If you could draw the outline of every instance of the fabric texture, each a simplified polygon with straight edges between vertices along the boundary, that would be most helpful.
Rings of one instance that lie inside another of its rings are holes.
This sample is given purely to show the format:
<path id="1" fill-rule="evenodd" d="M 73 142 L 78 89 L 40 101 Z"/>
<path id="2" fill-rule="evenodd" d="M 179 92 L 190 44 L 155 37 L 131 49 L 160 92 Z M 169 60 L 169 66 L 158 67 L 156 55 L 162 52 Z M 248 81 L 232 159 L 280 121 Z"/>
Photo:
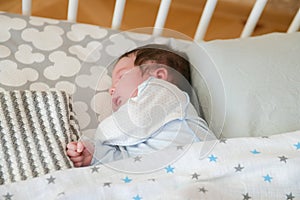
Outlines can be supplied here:
<path id="1" fill-rule="evenodd" d="M 219 140 L 211 141 L 215 147 L 210 150 L 206 148 L 206 143 L 198 142 L 188 146 L 179 146 L 163 151 L 118 161 L 110 164 L 68 169 L 63 171 L 57 171 L 28 181 L 24 181 L 14 184 L 0 185 L 0 193 L 5 198 L 38 200 L 43 199 L 90 199 L 132 200 L 137 199 L 144 200 L 148 199 L 155 200 L 181 200 L 185 199 L 196 200 L 214 200 L 218 199 L 229 200 L 252 200 L 256 199 L 263 200 L 300 200 L 300 176 L 299 171 L 300 155 L 300 131 L 299 131 L 265 137 L 223 138 Z M 170 162 L 163 163 L 171 157 L 175 158 Z"/>
<path id="2" fill-rule="evenodd" d="M 24 180 L 35 177 L 55 171 L 73 167 L 72 163 L 67 156 L 65 152 L 66 144 L 78 138 L 79 134 L 79 126 L 73 111 L 71 99 L 66 92 L 60 91 L 31 91 L 27 90 L 21 91 L 20 90 L 0 92 L 0 184 L 4 184 L 17 181 Z"/>

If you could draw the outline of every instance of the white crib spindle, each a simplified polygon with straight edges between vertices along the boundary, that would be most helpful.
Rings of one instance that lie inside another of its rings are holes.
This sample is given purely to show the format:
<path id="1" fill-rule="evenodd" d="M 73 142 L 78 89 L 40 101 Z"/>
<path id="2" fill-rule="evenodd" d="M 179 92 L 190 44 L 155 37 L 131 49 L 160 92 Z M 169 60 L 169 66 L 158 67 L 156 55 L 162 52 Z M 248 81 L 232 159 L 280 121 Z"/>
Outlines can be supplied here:
<path id="1" fill-rule="evenodd" d="M 214 11 L 217 3 L 217 0 L 207 0 L 207 1 L 202 14 L 194 37 L 194 41 L 198 42 L 202 41 L 206 33 L 207 29 L 212 17 Z"/>
<path id="2" fill-rule="evenodd" d="M 243 38 L 248 37 L 252 34 L 257 23 L 260 17 L 267 2 L 267 0 L 256 0 L 256 1 L 249 16 L 245 26 L 240 37 Z"/>
<path id="3" fill-rule="evenodd" d="M 163 28 L 165 24 L 166 19 L 168 14 L 171 2 L 171 0 L 161 0 L 161 1 L 158 13 L 156 19 L 154 27 L 153 34 L 155 36 L 161 35 Z"/>
<path id="4" fill-rule="evenodd" d="M 68 13 L 67 20 L 71 22 L 76 22 L 77 17 L 78 5 L 78 0 L 69 0 L 68 5 Z"/>
<path id="5" fill-rule="evenodd" d="M 287 33 L 290 33 L 298 31 L 298 30 L 300 26 L 300 9 L 299 7 L 298 11 L 295 16 L 293 20 L 288 29 Z"/>
<path id="6" fill-rule="evenodd" d="M 116 0 L 113 16 L 112 25 L 112 29 L 114 29 L 118 30 L 120 28 L 123 16 L 126 0 Z"/>
<path id="7" fill-rule="evenodd" d="M 31 12 L 32 0 L 22 0 L 22 14 L 25 15 L 31 15 Z"/>

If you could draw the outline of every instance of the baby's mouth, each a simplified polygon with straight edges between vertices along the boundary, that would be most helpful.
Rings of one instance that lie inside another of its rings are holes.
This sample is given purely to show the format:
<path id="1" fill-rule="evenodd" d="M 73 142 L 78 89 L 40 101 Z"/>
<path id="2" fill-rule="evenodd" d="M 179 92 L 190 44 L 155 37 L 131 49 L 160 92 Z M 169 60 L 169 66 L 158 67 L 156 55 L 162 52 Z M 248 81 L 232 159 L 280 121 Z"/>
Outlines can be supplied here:
<path id="1" fill-rule="evenodd" d="M 121 102 L 120 96 L 116 97 L 113 97 L 112 100 L 113 110 L 116 111 L 119 107 L 120 106 L 122 101 Z"/>

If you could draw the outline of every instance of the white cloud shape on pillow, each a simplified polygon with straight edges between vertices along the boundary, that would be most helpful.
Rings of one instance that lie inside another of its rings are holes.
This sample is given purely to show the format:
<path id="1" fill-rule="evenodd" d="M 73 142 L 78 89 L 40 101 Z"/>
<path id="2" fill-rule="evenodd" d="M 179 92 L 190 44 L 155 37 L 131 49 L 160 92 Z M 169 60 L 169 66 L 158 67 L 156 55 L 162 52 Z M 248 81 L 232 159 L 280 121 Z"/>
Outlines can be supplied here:
<path id="1" fill-rule="evenodd" d="M 30 90 L 42 91 L 45 90 L 58 90 L 67 92 L 69 94 L 74 94 L 74 93 L 76 89 L 74 84 L 70 82 L 66 81 L 56 82 L 55 88 L 51 88 L 50 86 L 43 82 L 35 82 L 30 85 Z"/>
<path id="2" fill-rule="evenodd" d="M 103 47 L 101 43 L 100 42 L 92 41 L 87 44 L 86 48 L 82 46 L 78 45 L 71 46 L 69 49 L 69 52 L 76 55 L 80 60 L 87 62 L 95 62 L 100 59 L 101 55 L 100 51 Z"/>
<path id="3" fill-rule="evenodd" d="M 1 84 L 9 86 L 13 86 L 16 87 L 21 86 L 25 84 L 29 81 L 34 81 L 38 79 L 38 72 L 35 70 L 31 68 L 28 68 L 18 69 L 16 63 L 10 60 L 2 60 L 4 61 L 0 61 L 0 80 Z"/>
<path id="4" fill-rule="evenodd" d="M 45 58 L 43 54 L 39 53 L 32 53 L 32 49 L 33 50 L 31 46 L 25 44 L 18 46 L 18 50 L 15 54 L 15 58 L 20 62 L 26 64 L 31 64 L 35 62 L 40 62 L 44 61 Z"/>
<path id="5" fill-rule="evenodd" d="M 38 29 L 30 28 L 24 30 L 21 35 L 24 40 L 32 43 L 35 47 L 39 49 L 48 51 L 53 50 L 59 47 L 63 44 L 63 41 L 62 36 L 64 32 L 62 28 L 56 26 L 51 25 L 44 27 L 44 31 L 39 31 Z"/>
<path id="6" fill-rule="evenodd" d="M 40 91 L 49 90 L 50 88 L 46 83 L 42 82 L 35 82 L 31 84 L 29 88 L 31 90 Z"/>
<path id="7" fill-rule="evenodd" d="M 88 105 L 84 102 L 80 101 L 76 101 L 75 103 L 74 101 L 74 111 L 76 114 L 77 119 L 78 119 L 81 130 L 82 129 L 88 126 L 91 120 L 91 118 L 89 114 L 88 113 Z"/>
<path id="8" fill-rule="evenodd" d="M 76 75 L 79 71 L 81 67 L 80 63 L 77 59 L 73 57 L 67 56 L 65 52 L 59 51 L 58 51 L 51 53 L 49 56 L 49 60 L 54 63 L 54 64 L 45 68 L 44 72 L 44 76 L 49 79 L 52 80 L 56 80 L 60 78 L 61 76 L 66 77 L 70 77 Z"/>
<path id="9" fill-rule="evenodd" d="M 108 31 L 105 29 L 99 28 L 101 27 L 85 24 L 75 24 L 71 26 L 71 31 L 68 32 L 67 35 L 68 38 L 73 41 L 81 41 L 87 36 L 89 36 L 95 39 L 99 39 L 103 38 L 107 35 Z"/>
<path id="10" fill-rule="evenodd" d="M 111 99 L 111 95 L 107 92 L 101 92 L 103 93 L 98 93 L 93 97 L 91 101 L 91 105 L 90 105 L 93 111 L 97 114 L 98 114 L 98 120 L 99 122 L 106 118 L 107 117 L 112 114 L 112 108 Z"/>
<path id="11" fill-rule="evenodd" d="M 137 47 L 137 46 L 132 40 L 126 39 L 123 35 L 119 34 L 114 34 L 116 35 L 111 35 L 109 39 L 113 42 L 113 44 L 106 47 L 106 51 L 109 55 L 114 56 L 119 56 L 130 50 L 131 50 Z"/>
<path id="12" fill-rule="evenodd" d="M 58 20 L 47 18 L 38 17 L 34 16 L 30 16 L 29 24 L 30 23 L 32 25 L 37 26 L 41 26 L 45 24 L 45 23 L 52 24 L 58 24 L 59 22 L 59 20 Z"/>
<path id="13" fill-rule="evenodd" d="M 107 73 L 107 69 L 103 67 L 95 66 L 94 66 L 90 68 L 90 72 L 92 72 L 88 75 L 80 75 L 76 77 L 75 81 L 77 85 L 83 88 L 90 88 L 94 90 L 94 91 L 107 90 L 110 88 L 111 84 L 111 78 Z"/>
<path id="14" fill-rule="evenodd" d="M 11 35 L 10 30 L 12 29 L 16 30 L 20 30 L 26 27 L 27 24 L 25 20 L 18 18 L 11 18 L 7 16 L 3 15 L 0 15 L 1 26 L 0 27 L 0 42 L 4 42 L 10 39 Z"/>
<path id="15" fill-rule="evenodd" d="M 5 90 L 4 89 L 0 87 L 0 92 L 4 92 Z"/>
<path id="16" fill-rule="evenodd" d="M 0 46 L 0 58 L 4 58 L 9 56 L 11 53 L 10 49 L 8 47 L 1 45 Z"/>
<path id="17" fill-rule="evenodd" d="M 76 88 L 74 84 L 68 81 L 59 81 L 61 82 L 57 82 L 55 86 L 56 89 L 59 90 L 65 91 L 69 94 L 74 94 L 76 90 Z"/>

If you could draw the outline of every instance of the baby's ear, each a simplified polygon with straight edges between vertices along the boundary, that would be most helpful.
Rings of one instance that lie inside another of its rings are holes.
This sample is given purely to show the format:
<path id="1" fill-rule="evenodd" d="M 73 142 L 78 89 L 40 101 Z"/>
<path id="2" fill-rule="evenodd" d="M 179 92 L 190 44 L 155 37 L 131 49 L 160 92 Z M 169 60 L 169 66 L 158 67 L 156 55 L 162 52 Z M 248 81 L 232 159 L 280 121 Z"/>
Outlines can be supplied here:
<path id="1" fill-rule="evenodd" d="M 151 75 L 159 79 L 166 80 L 167 82 L 168 78 L 168 70 L 165 68 L 161 67 L 156 69 L 151 74 Z"/>

